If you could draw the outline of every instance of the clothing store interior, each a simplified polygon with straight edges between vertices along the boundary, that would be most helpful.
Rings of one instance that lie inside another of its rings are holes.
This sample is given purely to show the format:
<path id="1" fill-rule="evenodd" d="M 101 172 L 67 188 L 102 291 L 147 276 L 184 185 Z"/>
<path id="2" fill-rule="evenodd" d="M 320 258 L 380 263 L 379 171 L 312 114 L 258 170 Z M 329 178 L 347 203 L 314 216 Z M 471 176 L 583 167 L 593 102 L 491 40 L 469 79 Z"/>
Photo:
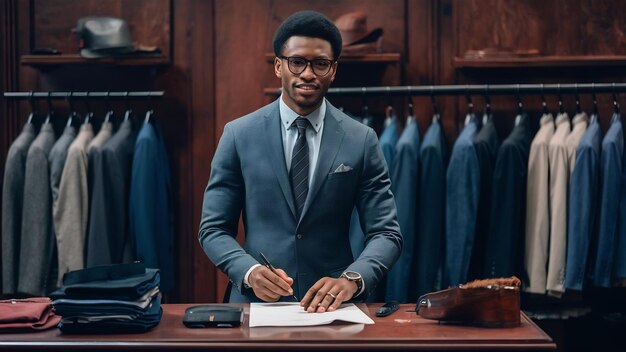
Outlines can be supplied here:
<path id="1" fill-rule="evenodd" d="M 5 0 L 0 5 L 0 178 L 2 205 L 0 340 L 13 341 L 3 348 L 34 347 L 37 334 L 68 348 L 67 335 L 151 336 L 172 310 L 202 304 L 228 304 L 228 291 L 239 286 L 210 260 L 198 238 L 213 160 L 227 123 L 281 99 L 281 81 L 274 69 L 278 59 L 271 42 L 281 23 L 296 11 L 311 10 L 323 14 L 337 26 L 344 43 L 325 102 L 375 131 L 395 202 L 402 243 L 400 256 L 368 297 L 357 302 L 357 307 L 376 307 L 393 300 L 401 309 L 383 320 L 413 326 L 416 337 L 429 317 L 418 309 L 431 295 L 446 290 L 470 290 L 472 280 L 513 278 L 514 286 L 486 285 L 484 289 L 515 292 L 516 315 L 547 338 L 554 350 L 620 350 L 626 325 L 626 155 L 620 108 L 626 101 L 626 3 L 619 0 L 550 1 L 480 0 L 134 0 Z M 515 328 L 476 327 L 442 321 L 432 323 L 437 329 L 459 328 L 480 341 L 504 339 Z M 368 244 L 356 207 L 341 243 L 348 241 L 355 261 Z M 11 308 L 22 305 L 41 305 L 36 321 L 24 323 Z M 245 251 L 246 211 L 237 224 L 236 239 Z M 406 349 L 421 349 L 418 338 L 405 342 Z M 366 324 L 361 338 L 376 338 Z M 334 331 L 314 334 L 332 341 Z"/>

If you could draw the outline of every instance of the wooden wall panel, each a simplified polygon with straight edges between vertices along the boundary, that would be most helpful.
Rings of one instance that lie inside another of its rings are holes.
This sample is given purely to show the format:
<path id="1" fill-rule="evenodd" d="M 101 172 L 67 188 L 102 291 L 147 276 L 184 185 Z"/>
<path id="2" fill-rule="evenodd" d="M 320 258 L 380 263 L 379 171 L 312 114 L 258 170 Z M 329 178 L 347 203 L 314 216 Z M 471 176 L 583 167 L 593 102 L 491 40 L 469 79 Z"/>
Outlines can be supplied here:
<path id="1" fill-rule="evenodd" d="M 534 0 L 523 1 L 507 0 L 480 0 L 462 1 L 454 0 L 454 7 L 459 13 L 457 25 L 457 55 L 461 56 L 468 50 L 475 50 L 488 48 L 521 50 L 536 49 L 543 55 L 626 55 L 626 3 L 619 1 L 556 1 Z"/>
<path id="2" fill-rule="evenodd" d="M 166 58 L 170 56 L 170 0 L 132 1 L 134 0 L 35 0 L 33 10 L 33 48 L 55 48 L 65 54 L 73 54 L 78 53 L 78 43 L 76 34 L 72 32 L 79 18 L 90 16 L 111 16 L 124 19 L 129 25 L 131 37 L 135 43 L 150 46 L 155 46 L 161 50 Z"/>

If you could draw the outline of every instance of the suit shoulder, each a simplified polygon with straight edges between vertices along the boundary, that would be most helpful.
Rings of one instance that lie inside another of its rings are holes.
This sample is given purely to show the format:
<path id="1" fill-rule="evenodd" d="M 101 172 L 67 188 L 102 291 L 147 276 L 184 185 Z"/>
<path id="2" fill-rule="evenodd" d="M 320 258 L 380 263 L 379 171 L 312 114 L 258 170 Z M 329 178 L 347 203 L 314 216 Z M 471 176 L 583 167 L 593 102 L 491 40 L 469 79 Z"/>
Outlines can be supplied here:
<path id="1" fill-rule="evenodd" d="M 237 118 L 228 122 L 225 126 L 231 126 L 228 128 L 238 129 L 245 128 L 256 124 L 261 121 L 265 117 L 274 113 L 274 110 L 278 111 L 278 102 L 277 100 L 256 110 L 243 116 Z"/>
<path id="2" fill-rule="evenodd" d="M 337 120 L 341 122 L 342 128 L 351 133 L 355 133 L 359 135 L 365 136 L 369 133 L 375 133 L 372 128 L 356 120 L 348 115 L 342 111 L 336 108 L 332 105 L 328 103 L 328 110 Z"/>

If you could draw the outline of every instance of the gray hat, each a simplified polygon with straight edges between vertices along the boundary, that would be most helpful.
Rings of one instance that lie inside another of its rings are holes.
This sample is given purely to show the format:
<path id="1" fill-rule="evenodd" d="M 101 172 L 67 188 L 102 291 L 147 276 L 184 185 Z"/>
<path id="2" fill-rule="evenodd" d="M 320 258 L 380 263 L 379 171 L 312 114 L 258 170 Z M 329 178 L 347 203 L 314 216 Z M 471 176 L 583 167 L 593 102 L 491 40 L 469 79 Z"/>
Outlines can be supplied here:
<path id="1" fill-rule="evenodd" d="M 79 40 L 80 55 L 85 58 L 95 58 L 121 56 L 132 52 L 136 49 L 133 41 L 132 41 L 129 28 L 126 22 L 122 19 L 111 17 L 86 17 L 78 20 L 75 30 Z"/>

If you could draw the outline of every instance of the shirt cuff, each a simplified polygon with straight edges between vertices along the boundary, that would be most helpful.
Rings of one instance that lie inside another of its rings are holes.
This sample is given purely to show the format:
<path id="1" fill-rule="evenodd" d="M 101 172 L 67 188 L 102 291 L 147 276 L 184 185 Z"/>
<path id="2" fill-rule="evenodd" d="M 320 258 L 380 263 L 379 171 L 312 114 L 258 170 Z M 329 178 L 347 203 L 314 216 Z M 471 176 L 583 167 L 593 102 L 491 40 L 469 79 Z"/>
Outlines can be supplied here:
<path id="1" fill-rule="evenodd" d="M 245 288 L 249 288 L 251 287 L 249 284 L 249 277 L 251 273 L 256 267 L 261 266 L 261 264 L 255 264 L 247 271 L 244 277 L 243 283 Z"/>

